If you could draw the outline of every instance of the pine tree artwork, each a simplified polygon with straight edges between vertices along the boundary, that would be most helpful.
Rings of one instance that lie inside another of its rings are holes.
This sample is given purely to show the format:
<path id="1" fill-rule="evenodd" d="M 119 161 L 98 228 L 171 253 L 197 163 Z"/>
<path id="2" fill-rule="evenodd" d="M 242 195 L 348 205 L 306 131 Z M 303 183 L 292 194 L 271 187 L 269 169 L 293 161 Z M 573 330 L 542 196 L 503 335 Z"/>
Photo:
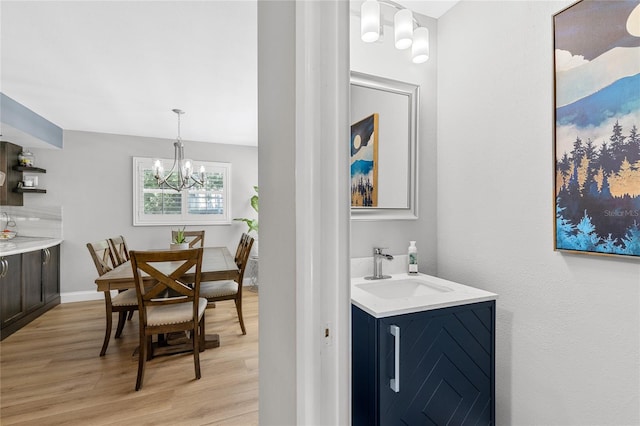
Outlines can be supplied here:
<path id="1" fill-rule="evenodd" d="M 640 137 L 638 130 L 640 113 L 640 29 L 627 23 L 637 18 L 637 1 L 615 1 L 582 0 L 554 15 L 555 81 L 555 133 L 554 144 L 555 166 L 555 248 L 559 250 L 608 255 L 640 256 Z"/>

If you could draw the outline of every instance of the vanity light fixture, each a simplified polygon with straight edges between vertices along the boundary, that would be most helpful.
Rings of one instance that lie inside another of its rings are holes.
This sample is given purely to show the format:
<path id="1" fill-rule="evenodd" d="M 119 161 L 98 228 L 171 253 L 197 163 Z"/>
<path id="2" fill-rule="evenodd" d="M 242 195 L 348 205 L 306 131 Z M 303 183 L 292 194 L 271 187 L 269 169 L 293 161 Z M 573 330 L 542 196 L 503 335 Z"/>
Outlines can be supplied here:
<path id="1" fill-rule="evenodd" d="M 427 28 L 420 25 L 414 16 L 411 10 L 404 7 L 399 4 L 389 0 L 365 0 L 361 6 L 361 39 L 368 43 L 377 41 L 381 38 L 383 27 L 381 23 L 381 5 L 389 6 L 397 10 L 394 16 L 394 44 L 397 49 L 402 50 L 412 47 L 412 59 L 414 63 L 423 63 L 427 61 L 429 56 L 429 33 Z"/>
<path id="2" fill-rule="evenodd" d="M 191 188 L 195 186 L 204 186 L 205 172 L 204 166 L 201 166 L 196 178 L 193 169 L 193 161 L 184 158 L 184 146 L 180 134 L 180 116 L 185 112 L 179 109 L 173 109 L 172 111 L 177 114 L 178 120 L 178 134 L 174 146 L 174 162 L 167 175 L 164 174 L 164 168 L 161 160 L 155 160 L 154 165 L 154 176 L 159 186 L 165 185 L 179 192 L 185 189 Z M 175 179 L 171 177 L 175 174 Z"/>

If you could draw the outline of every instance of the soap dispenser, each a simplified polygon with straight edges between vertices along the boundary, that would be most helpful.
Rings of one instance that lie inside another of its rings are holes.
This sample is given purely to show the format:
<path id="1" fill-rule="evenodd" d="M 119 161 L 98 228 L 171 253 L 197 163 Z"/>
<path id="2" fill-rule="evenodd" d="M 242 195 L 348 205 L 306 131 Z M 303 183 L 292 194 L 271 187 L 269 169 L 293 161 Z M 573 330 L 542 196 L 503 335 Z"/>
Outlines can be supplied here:
<path id="1" fill-rule="evenodd" d="M 410 241 L 410 244 L 408 248 L 408 270 L 409 274 L 417 274 L 418 272 L 417 249 L 416 245 L 416 241 Z"/>

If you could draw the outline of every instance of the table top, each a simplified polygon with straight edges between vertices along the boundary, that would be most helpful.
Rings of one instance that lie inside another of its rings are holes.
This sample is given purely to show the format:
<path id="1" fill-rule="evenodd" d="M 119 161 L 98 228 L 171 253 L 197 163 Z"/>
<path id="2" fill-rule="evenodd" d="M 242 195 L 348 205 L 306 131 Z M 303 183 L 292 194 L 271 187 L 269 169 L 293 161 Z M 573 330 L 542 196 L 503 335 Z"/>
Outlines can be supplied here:
<path id="1" fill-rule="evenodd" d="M 239 272 L 238 268 L 235 262 L 233 256 L 226 247 L 204 247 L 201 276 L 201 281 L 212 281 L 230 279 L 237 279 Z M 98 291 L 104 291 L 134 288 L 135 286 L 132 267 L 129 260 L 94 280 Z M 192 280 L 196 270 L 193 268 L 189 272 L 182 277 L 186 281 Z"/>

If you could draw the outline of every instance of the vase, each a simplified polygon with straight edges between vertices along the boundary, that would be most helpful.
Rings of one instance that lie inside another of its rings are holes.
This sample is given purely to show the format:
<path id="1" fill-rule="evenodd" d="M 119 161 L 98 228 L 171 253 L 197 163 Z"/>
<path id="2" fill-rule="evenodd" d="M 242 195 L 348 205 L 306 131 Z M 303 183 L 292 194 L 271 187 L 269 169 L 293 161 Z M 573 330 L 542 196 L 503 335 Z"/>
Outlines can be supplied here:
<path id="1" fill-rule="evenodd" d="M 189 249 L 189 243 L 187 242 L 183 243 L 170 243 L 170 249 L 173 250 L 182 250 Z"/>

